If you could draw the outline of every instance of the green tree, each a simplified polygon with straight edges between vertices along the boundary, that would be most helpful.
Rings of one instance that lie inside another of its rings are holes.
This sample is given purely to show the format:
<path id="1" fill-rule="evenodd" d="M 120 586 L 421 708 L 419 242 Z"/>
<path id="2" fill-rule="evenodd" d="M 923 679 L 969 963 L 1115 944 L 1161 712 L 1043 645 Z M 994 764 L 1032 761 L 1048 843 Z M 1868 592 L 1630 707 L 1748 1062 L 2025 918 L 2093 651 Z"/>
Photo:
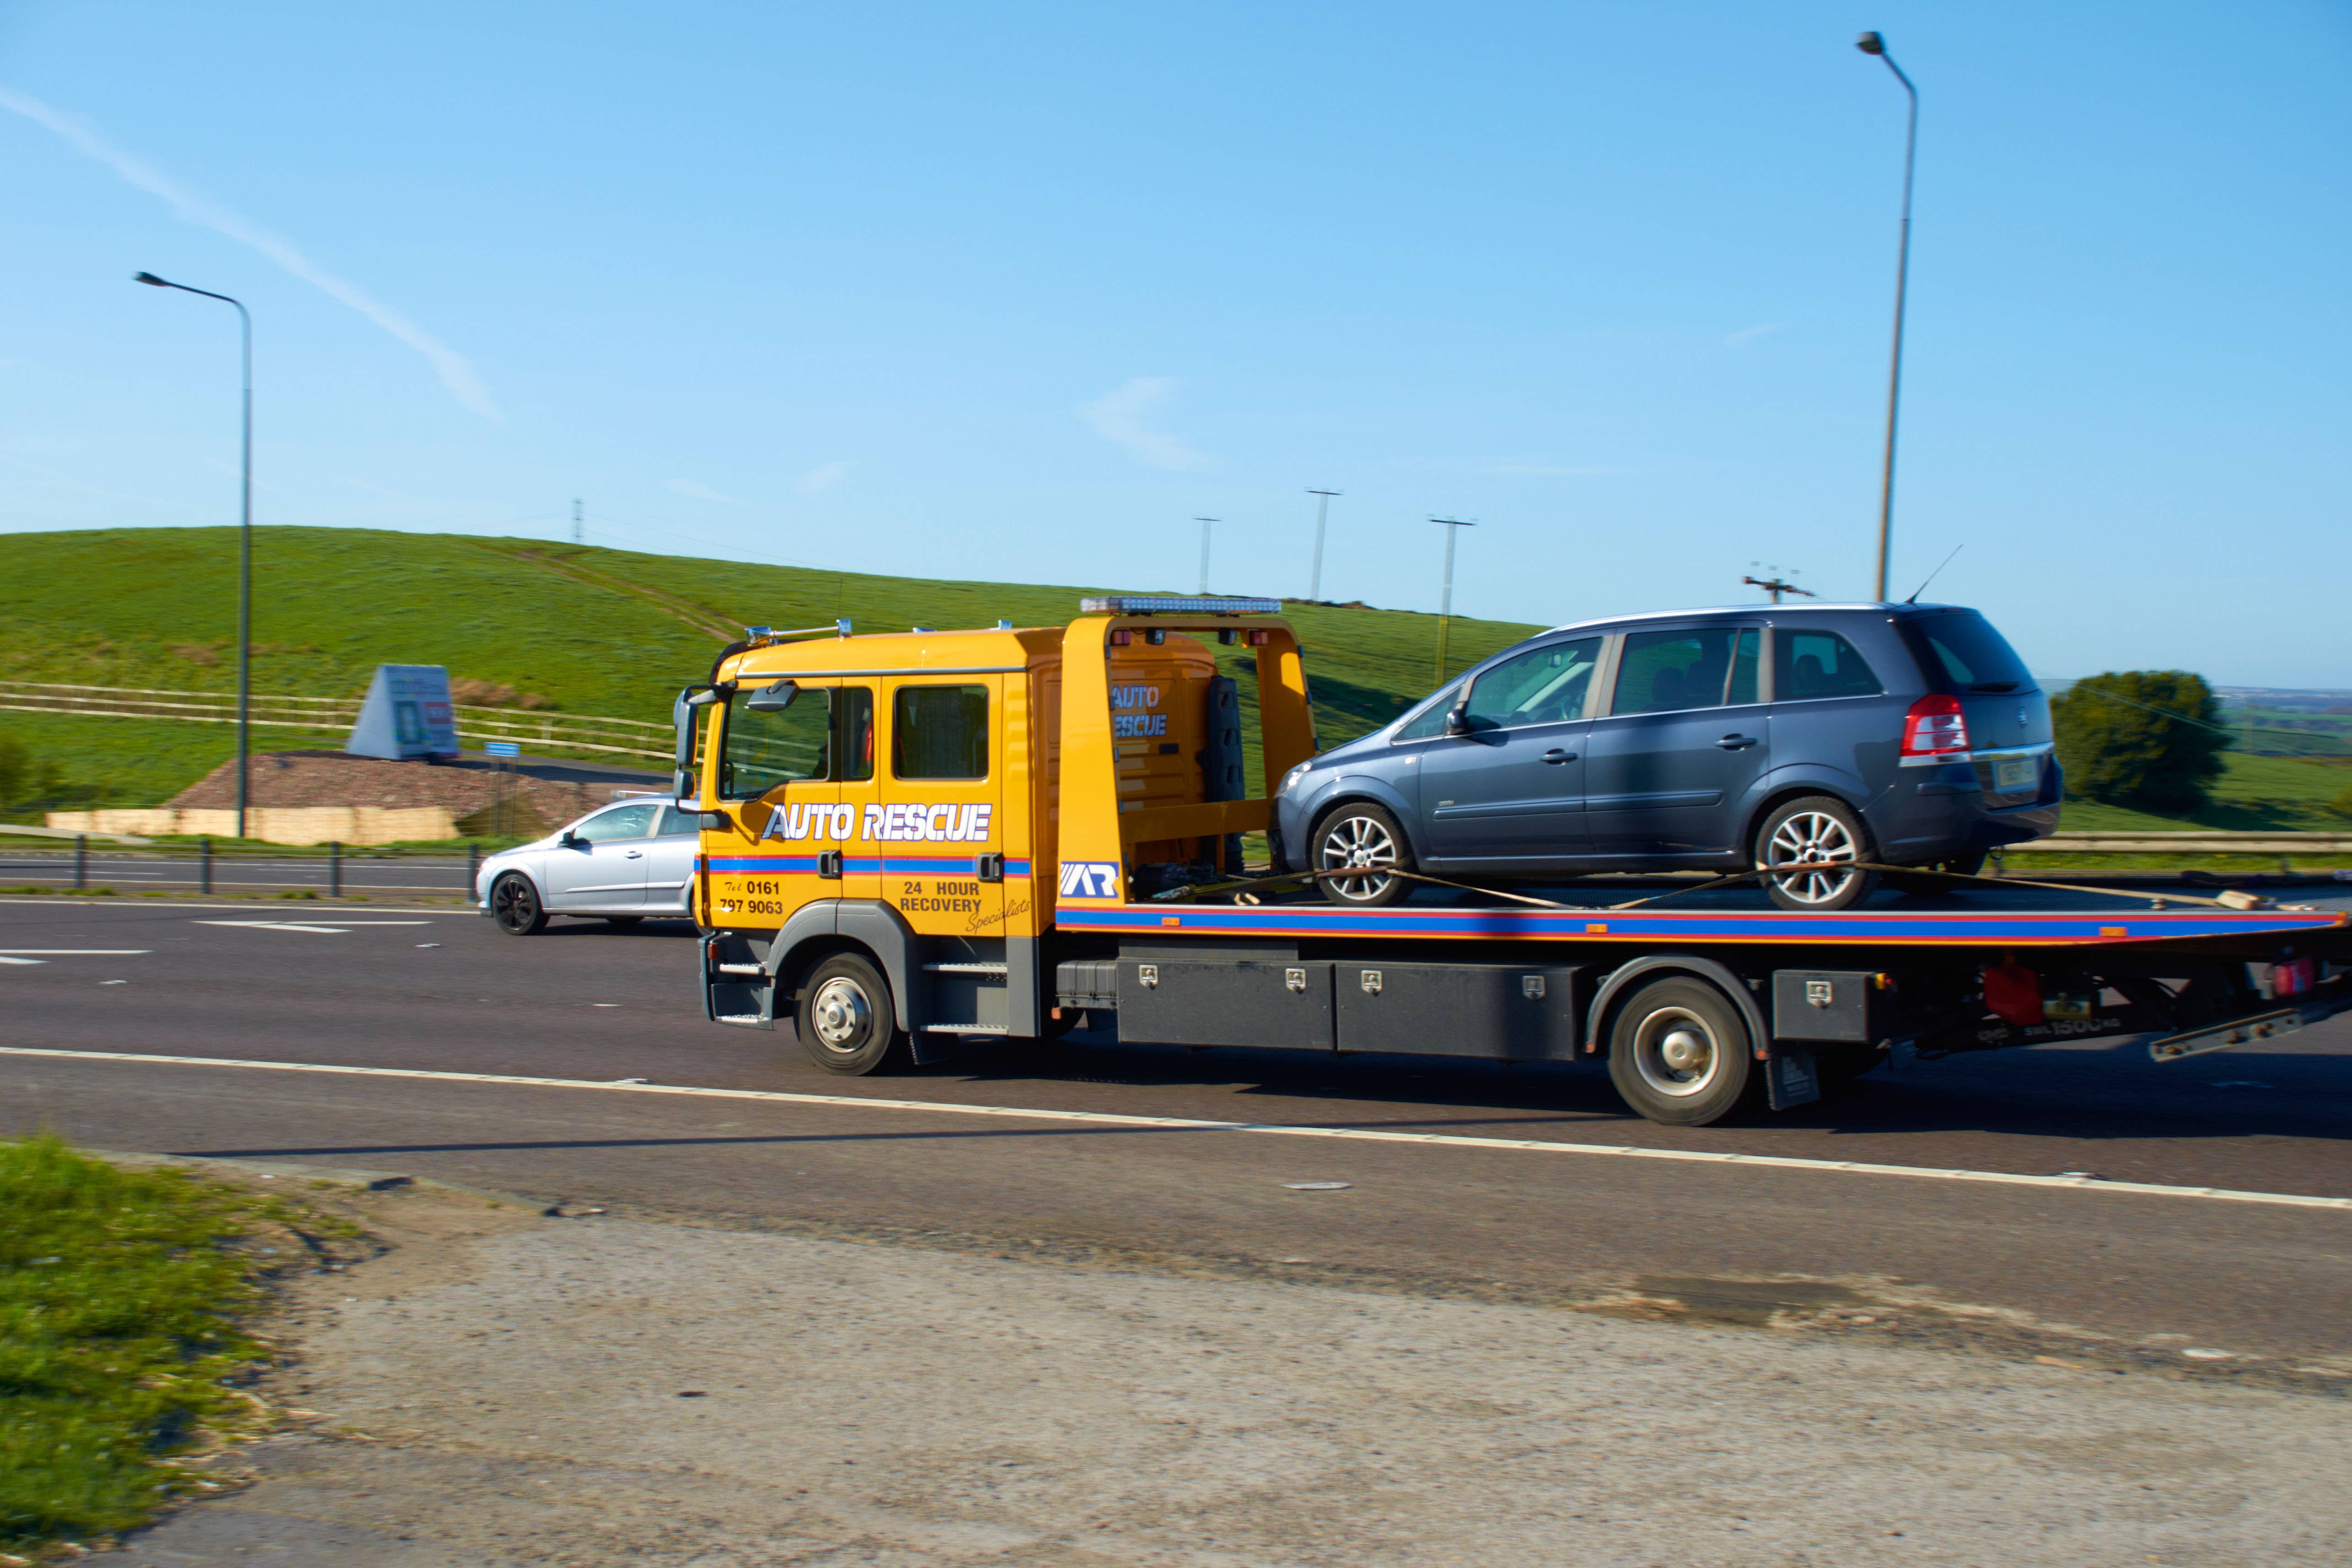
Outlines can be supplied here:
<path id="1" fill-rule="evenodd" d="M 37 761 L 23 743 L 10 736 L 0 735 L 0 815 L 43 804 L 61 788 L 61 771 L 54 762 Z"/>
<path id="2" fill-rule="evenodd" d="M 2217 699 L 2202 677 L 2184 671 L 2108 672 L 2075 683 L 2052 703 L 2057 751 L 2071 792 L 2096 801 L 2159 812 L 2187 812 L 2210 803 L 2207 787 L 2221 775 L 2228 739 Z"/>

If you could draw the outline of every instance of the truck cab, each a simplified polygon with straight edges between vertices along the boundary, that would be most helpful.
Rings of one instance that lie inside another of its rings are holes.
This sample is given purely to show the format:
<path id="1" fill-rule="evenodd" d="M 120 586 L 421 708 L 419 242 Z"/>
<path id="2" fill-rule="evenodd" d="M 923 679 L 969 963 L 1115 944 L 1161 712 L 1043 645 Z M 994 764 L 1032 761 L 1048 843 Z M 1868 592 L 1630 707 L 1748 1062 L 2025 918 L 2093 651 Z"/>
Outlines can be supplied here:
<path id="1" fill-rule="evenodd" d="M 754 628 L 678 699 L 679 800 L 701 823 L 693 909 L 704 929 L 707 1009 L 718 1022 L 772 1030 L 780 1009 L 793 1017 L 812 1059 L 833 1071 L 866 1072 L 902 1054 L 921 1061 L 962 1035 L 1038 1036 L 1056 1026 L 1046 945 L 1062 903 L 1120 902 L 1186 882 L 1240 874 L 1241 836 L 1268 826 L 1270 786 L 1315 748 L 1297 638 L 1269 601 L 1100 599 L 1067 627 L 855 634 L 848 623 L 796 632 Z M 1219 648 L 1252 680 L 1266 730 L 1257 789 L 1244 779 L 1240 682 L 1219 669 Z"/>

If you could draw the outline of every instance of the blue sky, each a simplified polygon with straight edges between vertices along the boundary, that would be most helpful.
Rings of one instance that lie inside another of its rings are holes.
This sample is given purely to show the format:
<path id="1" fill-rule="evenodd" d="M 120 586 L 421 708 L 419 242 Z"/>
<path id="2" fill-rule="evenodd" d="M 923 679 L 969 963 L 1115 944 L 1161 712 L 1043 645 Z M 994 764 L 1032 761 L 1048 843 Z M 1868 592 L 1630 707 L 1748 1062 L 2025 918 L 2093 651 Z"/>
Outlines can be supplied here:
<path id="1" fill-rule="evenodd" d="M 1303 594 L 1314 518 L 1307 486 L 1335 487 L 1325 596 L 1433 610 L 1442 543 L 1430 515 L 1465 517 L 1454 608 L 1532 622 L 1731 601 L 1756 560 L 1838 597 L 1869 588 L 1903 131 L 1901 89 L 1852 39 L 1880 27 L 1924 95 L 1894 578 L 1900 595 L 1963 543 L 1930 596 L 1985 607 L 2043 674 L 2183 664 L 2227 683 L 2352 686 L 2342 608 L 2352 527 L 2352 7 L 2339 4 L 1072 6 L 166 5 L 75 2 L 1 10 L 0 528 L 220 523 L 235 517 L 235 324 L 227 308 L 131 285 L 138 268 L 245 298 L 257 317 L 258 521 L 566 537 L 575 496 L 599 544 L 915 575 L 1192 588 L 1202 515 L 1216 515 L 1215 590 Z"/>

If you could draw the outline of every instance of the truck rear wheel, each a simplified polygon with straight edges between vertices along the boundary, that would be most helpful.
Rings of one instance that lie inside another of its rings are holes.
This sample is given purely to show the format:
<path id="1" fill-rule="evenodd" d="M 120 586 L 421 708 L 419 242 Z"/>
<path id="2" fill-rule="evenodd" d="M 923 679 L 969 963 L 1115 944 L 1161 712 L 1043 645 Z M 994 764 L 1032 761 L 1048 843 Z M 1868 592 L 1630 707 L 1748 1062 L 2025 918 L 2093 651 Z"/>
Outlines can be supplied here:
<path id="1" fill-rule="evenodd" d="M 1360 871 L 1356 874 L 1318 877 L 1319 888 L 1328 902 L 1352 907 L 1371 907 L 1393 904 L 1406 895 L 1412 885 L 1403 878 L 1384 873 L 1394 870 L 1410 870 L 1412 862 L 1403 831 L 1389 810 L 1370 802 L 1348 802 L 1334 809 L 1317 821 L 1310 836 L 1309 869 L 1320 872 Z"/>
<path id="2" fill-rule="evenodd" d="M 1722 1119 L 1738 1106 L 1749 1082 L 1753 1041 L 1738 1009 L 1715 985 L 1694 977 L 1674 975 L 1643 985 L 1615 1010 L 1608 1063 L 1612 1082 L 1632 1110 L 1654 1122 L 1669 1125 L 1704 1126 Z"/>
<path id="3" fill-rule="evenodd" d="M 825 1071 L 845 1075 L 863 1075 L 897 1070 L 908 1060 L 908 1036 L 895 1028 L 895 1011 L 887 982 L 869 961 L 856 954 L 842 953 L 824 959 L 810 974 L 801 988 L 795 1013 L 795 1030 L 809 1060 Z"/>

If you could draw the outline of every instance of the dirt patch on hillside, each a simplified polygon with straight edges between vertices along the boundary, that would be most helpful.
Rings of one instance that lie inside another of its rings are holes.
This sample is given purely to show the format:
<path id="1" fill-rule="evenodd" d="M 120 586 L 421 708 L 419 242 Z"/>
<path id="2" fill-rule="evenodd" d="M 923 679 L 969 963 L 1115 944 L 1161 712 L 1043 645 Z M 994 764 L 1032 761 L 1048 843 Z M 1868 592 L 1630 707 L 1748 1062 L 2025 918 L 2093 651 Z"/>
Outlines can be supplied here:
<path id="1" fill-rule="evenodd" d="M 628 792 L 658 787 L 658 776 L 583 767 L 529 764 L 502 776 L 487 764 L 467 760 L 447 764 L 375 759 L 320 749 L 254 755 L 250 761 L 249 803 L 256 807 L 376 807 L 404 809 L 439 806 L 449 809 L 460 833 L 485 834 L 498 831 L 498 801 L 504 792 L 508 831 L 534 837 Z M 236 806 L 236 768 L 231 760 L 165 803 L 171 807 L 225 809 Z"/>

